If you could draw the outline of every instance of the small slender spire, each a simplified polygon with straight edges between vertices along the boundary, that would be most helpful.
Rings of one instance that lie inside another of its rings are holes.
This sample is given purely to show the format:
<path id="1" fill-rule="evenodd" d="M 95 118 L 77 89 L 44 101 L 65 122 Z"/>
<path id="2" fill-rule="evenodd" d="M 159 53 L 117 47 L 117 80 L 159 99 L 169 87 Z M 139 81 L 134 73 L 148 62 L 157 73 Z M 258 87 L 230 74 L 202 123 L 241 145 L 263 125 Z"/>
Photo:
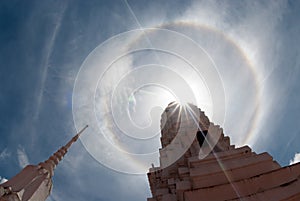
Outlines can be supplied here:
<path id="1" fill-rule="evenodd" d="M 77 141 L 80 136 L 88 126 L 87 124 L 83 129 L 76 134 L 76 135 L 64 146 L 66 150 L 67 149 L 68 150 L 73 143 Z"/>
<path id="2" fill-rule="evenodd" d="M 68 151 L 68 150 L 74 142 L 76 142 L 80 136 L 88 126 L 87 124 L 83 129 L 78 132 L 66 145 L 62 147 L 45 161 L 39 164 L 41 166 L 50 172 L 51 176 L 53 176 L 54 172 L 54 170 L 56 166 L 62 159 Z"/>
<path id="3" fill-rule="evenodd" d="M 77 141 L 80 136 L 83 132 L 88 126 L 86 126 L 73 137 L 66 145 L 62 147 L 45 161 L 36 165 L 27 165 L 22 171 L 6 182 L 0 185 L 0 201 L 35 201 L 33 200 L 45 201 L 50 194 L 52 187 L 52 177 L 56 166 L 62 159 L 69 149 L 73 143 Z"/>

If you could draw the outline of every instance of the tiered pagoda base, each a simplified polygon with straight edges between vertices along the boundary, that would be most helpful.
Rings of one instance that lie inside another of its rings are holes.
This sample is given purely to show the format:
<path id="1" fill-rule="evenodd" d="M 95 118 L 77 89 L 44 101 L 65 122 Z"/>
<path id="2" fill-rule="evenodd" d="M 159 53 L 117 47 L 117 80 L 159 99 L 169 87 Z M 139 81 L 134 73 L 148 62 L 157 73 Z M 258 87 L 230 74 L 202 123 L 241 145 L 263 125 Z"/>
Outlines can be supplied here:
<path id="1" fill-rule="evenodd" d="M 167 108 L 162 116 L 162 122 L 163 122 L 161 139 L 162 143 L 160 162 L 163 167 L 155 167 L 150 169 L 148 176 L 153 198 L 148 198 L 148 201 L 223 201 L 227 200 L 234 201 L 300 201 L 300 163 L 285 167 L 281 167 L 268 153 L 255 154 L 248 146 L 237 148 L 230 144 L 229 137 L 225 137 L 221 128 L 207 121 L 207 117 L 200 111 L 200 117 L 199 126 L 200 130 L 208 129 L 208 133 L 205 139 L 206 142 L 200 147 L 204 149 L 209 144 L 210 136 L 213 136 L 220 131 L 221 133 L 216 144 L 204 158 L 199 159 L 199 154 L 200 146 L 195 134 L 194 139 L 189 148 L 180 158 L 171 165 L 165 167 L 163 165 L 170 155 L 167 146 L 171 143 L 170 136 L 175 137 L 179 125 L 178 118 L 179 112 L 177 111 L 178 107 L 174 104 L 170 104 Z"/>

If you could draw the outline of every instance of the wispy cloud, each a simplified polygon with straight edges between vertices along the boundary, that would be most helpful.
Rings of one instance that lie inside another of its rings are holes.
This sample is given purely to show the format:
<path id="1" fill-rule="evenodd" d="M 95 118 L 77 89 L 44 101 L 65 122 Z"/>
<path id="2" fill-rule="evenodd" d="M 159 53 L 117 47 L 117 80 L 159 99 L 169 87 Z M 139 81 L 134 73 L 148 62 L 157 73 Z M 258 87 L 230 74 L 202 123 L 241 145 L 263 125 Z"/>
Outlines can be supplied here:
<path id="1" fill-rule="evenodd" d="M 39 94 L 37 98 L 37 104 L 36 111 L 34 117 L 36 119 L 40 118 L 39 117 L 40 109 L 43 99 L 44 91 L 46 83 L 47 76 L 49 67 L 50 60 L 53 50 L 55 43 L 56 37 L 60 29 L 62 21 L 66 8 L 67 8 L 66 5 L 64 5 L 61 11 L 62 12 L 59 12 L 57 17 L 55 26 L 53 32 L 47 45 L 45 56 L 45 58 L 43 62 L 43 70 L 41 75 L 41 79 L 40 88 Z"/>
<path id="2" fill-rule="evenodd" d="M 244 67 L 237 62 L 238 55 L 236 53 L 232 64 L 237 64 L 237 68 L 233 68 L 234 65 L 230 65 L 222 72 L 222 66 L 226 66 L 225 61 L 230 59 L 228 49 L 222 49 L 221 54 L 216 53 L 208 48 L 207 49 L 212 56 L 219 67 L 226 91 L 226 97 L 228 101 L 226 119 L 227 124 L 225 126 L 226 133 L 230 133 L 233 142 L 237 144 L 250 144 L 261 143 L 258 139 L 260 130 L 264 129 L 264 133 L 272 133 L 273 127 L 268 124 L 267 127 L 263 123 L 265 118 L 273 124 L 277 120 L 271 118 L 273 109 L 278 107 L 277 98 L 273 98 L 284 92 L 285 86 L 280 82 L 280 86 L 276 86 L 278 82 L 271 76 L 275 68 L 282 67 L 276 63 L 281 58 L 285 58 L 281 55 L 278 55 L 277 49 L 280 45 L 279 34 L 279 24 L 282 23 L 282 18 L 287 11 L 287 6 L 286 2 L 275 2 L 271 4 L 265 4 L 260 1 L 253 1 L 241 4 L 224 1 L 220 3 L 219 1 L 193 1 L 190 7 L 181 17 L 184 20 L 211 27 L 222 32 L 240 48 L 251 68 L 253 75 L 250 80 L 255 80 L 251 84 L 250 82 L 245 86 L 252 86 L 253 97 L 258 97 L 251 104 L 242 106 L 231 103 L 239 97 L 245 97 L 244 100 L 248 101 L 251 95 L 250 90 L 245 90 L 242 84 L 250 74 L 239 74 L 242 79 L 238 84 L 232 84 L 232 77 L 240 70 Z M 252 128 L 254 130 L 248 139 L 240 135 L 240 131 L 246 128 L 252 120 L 254 128 L 249 127 L 249 134 Z M 244 117 L 238 127 L 236 123 L 242 115 L 237 120 L 236 111 L 245 111 Z M 220 50 L 220 42 L 218 46 L 212 45 L 215 49 Z M 234 81 L 238 81 L 237 77 Z"/>
<path id="3" fill-rule="evenodd" d="M 29 164 L 29 160 L 24 148 L 20 146 L 19 147 L 17 150 L 17 153 L 19 165 L 22 169 L 23 168 Z"/>
<path id="4" fill-rule="evenodd" d="M 293 159 L 291 160 L 290 161 L 290 165 L 300 162 L 300 153 L 295 153 L 295 155 Z"/>
<path id="5" fill-rule="evenodd" d="M 12 154 L 8 152 L 6 147 L 0 154 L 0 161 L 5 159 L 9 157 L 9 156 Z"/>
<path id="6" fill-rule="evenodd" d="M 53 192 L 52 191 L 50 195 L 47 199 L 47 201 L 55 201 L 60 200 L 56 193 L 56 191 Z"/>

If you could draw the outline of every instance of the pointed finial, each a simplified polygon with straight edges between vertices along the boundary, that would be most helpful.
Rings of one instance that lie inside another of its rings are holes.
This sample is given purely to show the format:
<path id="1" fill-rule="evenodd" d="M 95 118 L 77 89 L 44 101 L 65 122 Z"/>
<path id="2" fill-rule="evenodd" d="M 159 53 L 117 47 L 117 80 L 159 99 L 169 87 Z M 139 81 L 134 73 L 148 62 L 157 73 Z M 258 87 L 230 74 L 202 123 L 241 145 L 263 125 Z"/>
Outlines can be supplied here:
<path id="1" fill-rule="evenodd" d="M 53 155 L 49 157 L 49 159 L 44 162 L 39 164 L 40 165 L 44 168 L 48 170 L 52 177 L 54 169 L 59 162 L 60 161 L 61 161 L 64 156 L 73 143 L 77 141 L 79 137 L 84 131 L 88 126 L 87 124 L 83 129 L 78 132 L 66 145 L 62 147 L 56 152 Z"/>
<path id="2" fill-rule="evenodd" d="M 79 131 L 78 135 L 81 135 L 79 134 L 83 133 L 83 131 L 89 126 L 87 125 L 80 131 Z"/>
<path id="3" fill-rule="evenodd" d="M 66 152 L 68 148 L 69 149 L 71 145 L 75 142 L 76 142 L 79 137 L 84 131 L 88 126 L 87 124 L 86 126 L 75 135 L 64 147 L 66 150 Z"/>
<path id="4" fill-rule="evenodd" d="M 45 200 L 50 194 L 52 186 L 52 177 L 54 173 L 54 170 L 56 166 L 62 159 L 67 152 L 70 147 L 78 138 L 88 126 L 87 124 L 83 129 L 74 136 L 66 145 L 62 147 L 56 152 L 47 160 L 43 162 L 38 164 L 37 166 L 33 165 L 29 165 L 24 168 L 21 172 L 6 182 L 0 185 L 0 201 L 15 200 L 29 201 L 32 200 L 41 200 L 39 201 Z"/>

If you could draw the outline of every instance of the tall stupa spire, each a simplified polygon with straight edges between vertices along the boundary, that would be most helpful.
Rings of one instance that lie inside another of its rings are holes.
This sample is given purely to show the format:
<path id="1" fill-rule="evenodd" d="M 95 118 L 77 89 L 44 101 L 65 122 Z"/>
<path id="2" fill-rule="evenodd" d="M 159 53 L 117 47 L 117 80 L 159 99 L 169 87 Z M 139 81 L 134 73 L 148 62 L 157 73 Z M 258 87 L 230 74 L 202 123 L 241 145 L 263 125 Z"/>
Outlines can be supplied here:
<path id="1" fill-rule="evenodd" d="M 53 176 L 54 173 L 53 172 L 56 166 L 62 159 L 65 155 L 73 143 L 77 141 L 79 137 L 84 131 L 88 126 L 87 124 L 83 129 L 76 134 L 66 145 L 62 147 L 45 161 L 41 163 L 38 164 L 45 169 Z"/>
<path id="2" fill-rule="evenodd" d="M 66 145 L 62 147 L 45 161 L 40 163 L 37 165 L 27 165 L 22 171 L 6 182 L 0 185 L 0 201 L 44 201 L 50 194 L 52 187 L 52 177 L 56 166 L 63 158 L 66 153 L 73 143 L 77 141 L 80 136 L 88 126 L 87 125 L 72 138 Z"/>

